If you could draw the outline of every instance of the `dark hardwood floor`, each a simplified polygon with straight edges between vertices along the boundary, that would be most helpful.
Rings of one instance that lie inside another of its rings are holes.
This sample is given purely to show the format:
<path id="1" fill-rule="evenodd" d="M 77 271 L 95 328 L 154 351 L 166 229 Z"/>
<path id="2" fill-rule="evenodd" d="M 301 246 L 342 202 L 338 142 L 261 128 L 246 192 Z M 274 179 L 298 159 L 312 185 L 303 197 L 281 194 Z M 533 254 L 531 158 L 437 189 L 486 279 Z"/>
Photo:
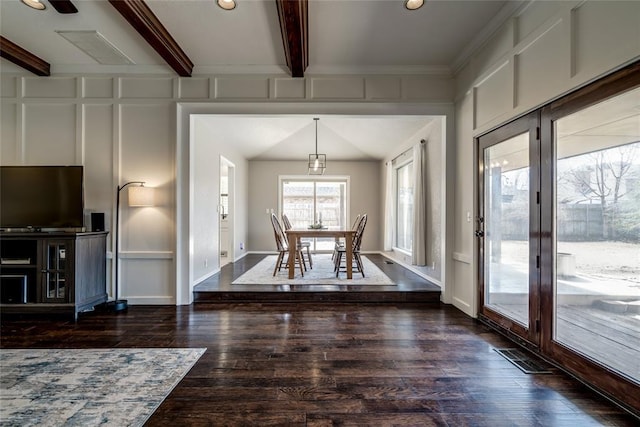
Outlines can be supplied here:
<path id="1" fill-rule="evenodd" d="M 146 423 L 150 426 L 280 425 L 319 426 L 339 425 L 486 426 L 638 426 L 640 421 L 557 369 L 546 375 L 526 375 L 493 350 L 513 346 L 509 341 L 452 307 L 438 304 L 346 304 L 342 303 L 214 304 L 199 303 L 189 306 L 133 306 L 123 313 L 90 312 L 81 314 L 79 321 L 26 318 L 2 318 L 0 344 L 4 348 L 205 347 L 207 351 Z"/>
<path id="2" fill-rule="evenodd" d="M 199 284 L 194 289 L 194 299 L 195 303 L 206 302 L 259 302 L 263 303 L 272 302 L 379 302 L 418 302 L 423 303 L 427 302 L 438 303 L 440 299 L 440 288 L 414 273 L 379 254 L 370 254 L 364 255 L 384 272 L 396 284 L 392 286 L 350 286 L 345 278 L 345 285 L 302 285 L 280 286 L 259 284 L 255 285 L 232 285 L 231 282 L 263 259 L 267 255 L 259 254 L 249 254 L 236 262 L 225 265 L 219 273 Z"/>

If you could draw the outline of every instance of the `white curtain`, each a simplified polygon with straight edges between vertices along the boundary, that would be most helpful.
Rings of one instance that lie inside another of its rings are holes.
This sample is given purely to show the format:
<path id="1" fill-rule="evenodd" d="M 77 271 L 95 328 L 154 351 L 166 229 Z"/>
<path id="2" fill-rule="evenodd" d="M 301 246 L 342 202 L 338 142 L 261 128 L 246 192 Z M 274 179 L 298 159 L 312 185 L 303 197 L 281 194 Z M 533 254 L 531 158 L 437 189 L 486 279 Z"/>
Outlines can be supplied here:
<path id="1" fill-rule="evenodd" d="M 426 142 L 421 142 L 413 147 L 414 192 L 413 217 L 412 252 L 412 264 L 420 266 L 427 266 L 427 223 L 426 218 L 427 208 L 426 204 L 427 200 L 426 193 L 427 187 L 426 179 L 427 175 L 426 166 Z"/>
<path id="2" fill-rule="evenodd" d="M 393 191 L 393 165 L 392 161 L 386 162 L 385 200 L 384 223 L 385 224 L 384 231 L 384 251 L 391 251 L 394 244 L 395 221 L 395 217 L 394 213 L 395 211 Z"/>

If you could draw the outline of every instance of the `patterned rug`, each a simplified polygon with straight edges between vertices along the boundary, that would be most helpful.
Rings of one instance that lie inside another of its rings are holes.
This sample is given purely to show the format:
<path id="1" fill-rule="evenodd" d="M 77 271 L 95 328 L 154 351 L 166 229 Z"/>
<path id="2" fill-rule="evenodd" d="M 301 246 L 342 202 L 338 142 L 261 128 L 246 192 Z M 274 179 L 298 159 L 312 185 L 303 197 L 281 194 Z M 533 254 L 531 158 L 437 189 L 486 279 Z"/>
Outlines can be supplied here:
<path id="1" fill-rule="evenodd" d="M 207 349 L 163 348 L 159 349 L 0 349 L 0 426 L 142 426 Z"/>
<path id="2" fill-rule="evenodd" d="M 338 279 L 335 274 L 331 254 L 320 254 L 312 256 L 313 268 L 304 273 L 304 278 L 300 274 L 299 266 L 297 267 L 294 279 L 288 279 L 288 271 L 284 268 L 273 277 L 273 272 L 277 257 L 276 255 L 267 256 L 252 268 L 232 282 L 232 284 L 294 285 L 368 285 L 394 285 L 396 284 L 365 256 L 362 256 L 363 268 L 365 275 L 363 279 L 362 274 L 354 272 L 352 280 L 346 279 L 346 272 L 341 272 Z"/>

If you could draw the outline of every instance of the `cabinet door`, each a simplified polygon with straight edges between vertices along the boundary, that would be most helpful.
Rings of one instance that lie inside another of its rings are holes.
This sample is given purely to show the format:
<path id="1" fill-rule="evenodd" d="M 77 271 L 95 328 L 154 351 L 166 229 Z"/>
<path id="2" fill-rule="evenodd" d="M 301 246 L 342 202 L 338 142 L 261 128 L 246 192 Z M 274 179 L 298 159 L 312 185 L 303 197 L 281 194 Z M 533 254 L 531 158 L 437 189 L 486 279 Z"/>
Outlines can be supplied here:
<path id="1" fill-rule="evenodd" d="M 72 258 L 72 245 L 70 241 L 66 240 L 42 240 L 43 249 L 42 254 L 43 258 L 42 269 L 42 302 L 51 303 L 65 303 L 70 301 L 69 298 L 72 284 L 69 266 L 69 262 Z"/>

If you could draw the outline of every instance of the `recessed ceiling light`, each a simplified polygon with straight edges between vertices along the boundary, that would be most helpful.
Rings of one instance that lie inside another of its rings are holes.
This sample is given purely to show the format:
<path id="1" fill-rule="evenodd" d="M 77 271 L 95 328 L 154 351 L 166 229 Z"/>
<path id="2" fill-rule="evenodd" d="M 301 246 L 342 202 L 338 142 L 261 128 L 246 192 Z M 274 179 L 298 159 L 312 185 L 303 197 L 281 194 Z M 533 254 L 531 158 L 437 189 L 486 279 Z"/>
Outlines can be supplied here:
<path id="1" fill-rule="evenodd" d="M 405 5 L 406 9 L 411 10 L 416 10 L 423 6 L 424 2 L 424 0 L 405 0 Z"/>
<path id="2" fill-rule="evenodd" d="M 38 0 L 21 0 L 23 4 L 24 4 L 34 9 L 41 10 L 45 10 L 46 6 Z"/>
<path id="3" fill-rule="evenodd" d="M 231 10 L 235 9 L 236 5 L 236 4 L 235 0 L 217 0 L 217 2 L 218 6 L 225 10 Z"/>

